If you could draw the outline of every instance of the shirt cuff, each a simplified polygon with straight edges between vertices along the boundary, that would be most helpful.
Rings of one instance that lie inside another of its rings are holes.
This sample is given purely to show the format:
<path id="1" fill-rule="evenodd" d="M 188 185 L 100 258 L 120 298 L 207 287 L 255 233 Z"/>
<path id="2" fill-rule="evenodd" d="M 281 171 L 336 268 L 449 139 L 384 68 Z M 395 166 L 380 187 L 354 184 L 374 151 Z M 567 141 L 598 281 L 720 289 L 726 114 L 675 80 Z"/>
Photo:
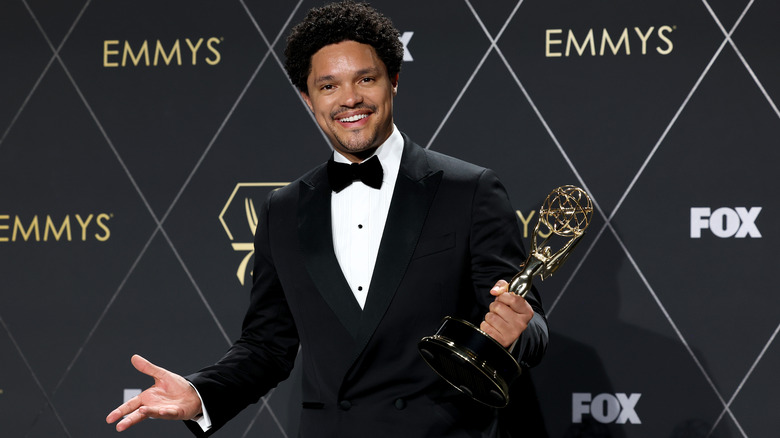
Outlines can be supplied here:
<path id="1" fill-rule="evenodd" d="M 203 432 L 206 432 L 211 429 L 212 425 L 211 421 L 202 398 L 197 389 L 191 382 L 189 382 L 192 387 L 196 392 L 201 402 L 201 414 L 191 419 L 199 425 Z"/>

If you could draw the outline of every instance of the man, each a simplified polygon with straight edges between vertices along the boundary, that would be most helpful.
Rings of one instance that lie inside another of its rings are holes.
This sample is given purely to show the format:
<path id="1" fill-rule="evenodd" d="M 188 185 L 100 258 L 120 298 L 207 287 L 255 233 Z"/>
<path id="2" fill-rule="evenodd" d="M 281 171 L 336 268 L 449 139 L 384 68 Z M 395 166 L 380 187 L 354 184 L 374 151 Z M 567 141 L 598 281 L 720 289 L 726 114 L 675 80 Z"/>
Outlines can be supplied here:
<path id="1" fill-rule="evenodd" d="M 140 371 L 156 378 L 154 386 L 110 413 L 107 422 L 121 420 L 116 427 L 121 431 L 147 418 L 181 419 L 199 437 L 211 434 L 289 375 L 300 344 L 303 352 L 303 408 L 300 421 L 301 437 L 452 437 L 501 436 L 504 430 L 497 411 L 478 404 L 448 385 L 427 366 L 417 351 L 417 341 L 435 332 L 444 316 L 450 315 L 480 323 L 480 328 L 512 352 L 525 368 L 538 364 L 547 346 L 547 327 L 536 290 L 523 298 L 507 292 L 507 282 L 524 261 L 517 218 L 502 185 L 491 171 L 419 147 L 395 128 L 392 110 L 403 54 L 398 32 L 388 19 L 366 5 L 346 2 L 311 10 L 290 35 L 286 52 L 288 74 L 334 148 L 332 159 L 270 195 L 260 213 L 255 238 L 254 283 L 241 337 L 219 362 L 184 379 L 134 355 L 132 362 Z M 374 174 L 358 181 L 366 168 L 373 168 Z"/>

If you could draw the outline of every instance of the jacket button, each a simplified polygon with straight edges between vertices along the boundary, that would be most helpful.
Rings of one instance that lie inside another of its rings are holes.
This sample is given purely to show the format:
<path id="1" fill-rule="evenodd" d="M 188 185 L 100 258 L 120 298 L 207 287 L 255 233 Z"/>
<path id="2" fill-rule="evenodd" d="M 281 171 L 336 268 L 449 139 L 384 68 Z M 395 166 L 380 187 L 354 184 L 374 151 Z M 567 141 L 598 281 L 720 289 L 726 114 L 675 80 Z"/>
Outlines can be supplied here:
<path id="1" fill-rule="evenodd" d="M 404 399 L 400 398 L 396 400 L 394 404 L 396 408 L 396 409 L 401 410 L 405 409 L 406 405 L 406 401 Z"/>
<path id="2" fill-rule="evenodd" d="M 343 410 L 347 411 L 351 409 L 351 404 L 350 402 L 346 400 L 342 400 L 339 404 L 340 408 Z"/>

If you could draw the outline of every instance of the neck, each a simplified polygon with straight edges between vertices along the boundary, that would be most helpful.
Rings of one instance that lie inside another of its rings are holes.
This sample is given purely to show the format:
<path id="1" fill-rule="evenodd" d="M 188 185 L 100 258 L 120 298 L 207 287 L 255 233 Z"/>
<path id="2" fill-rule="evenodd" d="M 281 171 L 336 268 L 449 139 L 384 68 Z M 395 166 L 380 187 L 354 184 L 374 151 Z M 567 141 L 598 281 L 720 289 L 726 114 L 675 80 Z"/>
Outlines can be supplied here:
<path id="1" fill-rule="evenodd" d="M 378 147 L 374 147 L 366 150 L 347 154 L 343 153 L 341 154 L 351 162 L 355 163 L 359 163 L 371 157 L 376 151 Z"/>

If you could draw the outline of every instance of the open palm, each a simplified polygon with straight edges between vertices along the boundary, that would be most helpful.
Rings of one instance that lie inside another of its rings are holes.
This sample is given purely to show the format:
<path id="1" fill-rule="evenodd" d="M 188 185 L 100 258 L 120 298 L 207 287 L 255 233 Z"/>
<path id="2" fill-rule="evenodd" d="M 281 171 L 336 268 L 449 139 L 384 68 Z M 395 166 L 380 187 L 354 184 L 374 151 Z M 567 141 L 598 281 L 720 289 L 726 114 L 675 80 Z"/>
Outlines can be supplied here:
<path id="1" fill-rule="evenodd" d="M 138 355 L 134 355 L 131 359 L 132 364 L 138 371 L 154 378 L 154 385 L 121 405 L 109 414 L 106 419 L 107 423 L 112 423 L 124 417 L 116 426 L 117 431 L 122 431 L 148 418 L 155 418 L 175 420 L 183 420 L 190 419 L 199 414 L 201 410 L 201 402 L 196 392 L 186 379 L 161 367 L 155 365 Z"/>

